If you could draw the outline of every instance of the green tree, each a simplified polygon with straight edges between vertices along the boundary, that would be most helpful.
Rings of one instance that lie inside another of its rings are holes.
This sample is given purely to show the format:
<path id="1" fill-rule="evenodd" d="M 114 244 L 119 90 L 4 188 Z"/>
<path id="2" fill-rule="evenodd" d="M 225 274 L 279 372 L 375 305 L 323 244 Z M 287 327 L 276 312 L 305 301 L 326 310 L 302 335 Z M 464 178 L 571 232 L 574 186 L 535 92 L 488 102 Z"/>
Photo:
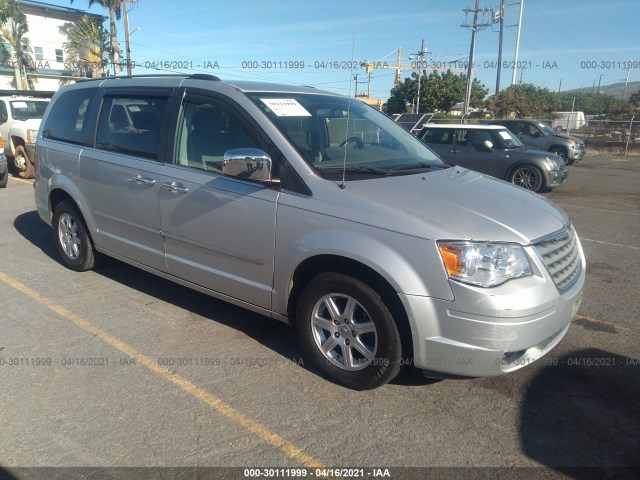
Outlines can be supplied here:
<path id="1" fill-rule="evenodd" d="M 120 56 L 122 52 L 118 42 L 117 36 L 116 19 L 119 21 L 122 15 L 123 0 L 88 0 L 89 7 L 96 4 L 108 9 L 109 13 L 110 28 L 109 29 L 110 36 L 109 57 L 111 62 L 114 67 L 114 71 L 116 75 L 120 75 Z M 72 4 L 74 0 L 69 0 Z"/>
<path id="2" fill-rule="evenodd" d="M 107 65 L 108 61 L 107 57 L 109 37 L 108 32 L 97 22 L 92 18 L 86 15 L 84 15 L 74 23 L 69 22 L 60 27 L 60 31 L 66 36 L 67 40 L 63 46 L 65 53 L 65 69 L 74 72 L 75 76 L 87 77 L 90 71 L 94 77 Z M 61 84 L 67 83 L 71 80 L 61 80 Z"/>
<path id="3" fill-rule="evenodd" d="M 26 35 L 28 31 L 28 26 L 26 16 L 22 13 L 16 0 L 0 0 L 0 39 L 2 43 L 0 47 L 4 65 L 13 67 L 14 73 L 14 78 L 13 82 L 16 89 L 34 88 L 34 84 L 33 76 L 28 76 L 28 73 L 35 73 L 35 64 L 32 55 L 32 50 L 28 39 Z"/>
<path id="4" fill-rule="evenodd" d="M 436 71 L 428 75 L 423 75 L 420 79 L 420 112 L 445 112 L 451 109 L 456 103 L 464 101 L 466 89 L 466 78 L 464 74 L 455 74 L 449 70 L 443 73 Z M 405 78 L 404 82 L 392 88 L 390 97 L 387 103 L 387 114 L 407 112 L 407 104 L 414 104 L 417 97 L 418 87 L 418 74 L 414 72 L 410 78 Z M 478 107 L 483 105 L 484 98 L 488 90 L 475 78 L 472 83 L 471 100 L 469 104 L 473 107 Z"/>
<path id="5" fill-rule="evenodd" d="M 545 88 L 541 88 L 532 84 L 525 83 L 521 84 L 512 85 L 487 99 L 487 108 L 492 111 L 499 117 L 508 115 L 514 113 L 519 117 L 538 116 L 553 111 L 556 106 L 553 92 Z"/>
<path id="6" fill-rule="evenodd" d="M 640 108 L 640 87 L 637 92 L 633 93 L 630 97 L 628 103 L 632 106 L 636 108 Z"/>

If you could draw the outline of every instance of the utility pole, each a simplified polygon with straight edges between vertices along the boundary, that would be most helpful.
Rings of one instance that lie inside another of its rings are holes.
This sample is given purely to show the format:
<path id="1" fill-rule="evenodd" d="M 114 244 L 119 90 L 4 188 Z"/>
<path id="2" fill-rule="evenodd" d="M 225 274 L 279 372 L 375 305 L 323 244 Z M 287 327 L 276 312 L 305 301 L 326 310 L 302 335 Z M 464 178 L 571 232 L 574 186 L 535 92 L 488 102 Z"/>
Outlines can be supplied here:
<path id="1" fill-rule="evenodd" d="M 501 0 L 500 9 L 499 11 L 500 19 L 499 44 L 498 57 L 497 73 L 496 82 L 495 94 L 498 94 L 500 87 L 500 83 L 502 60 L 503 37 L 504 31 L 504 22 L 505 4 L 505 0 Z"/>
<path id="2" fill-rule="evenodd" d="M 424 55 L 429 52 L 425 48 L 425 44 L 424 39 L 422 39 L 421 50 L 416 54 L 411 54 L 410 59 L 415 55 L 418 60 L 418 86 L 415 113 L 419 113 L 419 109 L 420 107 L 419 103 L 420 99 L 420 89 L 422 72 L 422 68 L 424 65 Z"/>
<path id="3" fill-rule="evenodd" d="M 514 60 L 513 70 L 512 77 L 512 85 L 515 85 L 517 72 L 517 68 L 519 52 L 519 47 L 521 30 L 523 10 L 523 6 L 524 0 L 520 0 L 519 18 L 518 23 L 516 41 Z"/>
<path id="4" fill-rule="evenodd" d="M 475 43 L 476 33 L 479 28 L 491 26 L 488 23 L 478 24 L 478 13 L 480 12 L 484 13 L 490 11 L 490 9 L 480 9 L 479 6 L 480 0 L 475 0 L 475 9 L 464 9 L 463 11 L 467 14 L 473 12 L 473 24 L 463 24 L 461 27 L 470 28 L 472 32 L 469 59 L 467 69 L 467 81 L 465 97 L 463 108 L 463 118 L 467 115 L 469 111 L 473 78 L 473 66 L 475 59 Z"/>
<path id="5" fill-rule="evenodd" d="M 596 95 L 600 95 L 600 89 L 602 76 L 605 74 L 600 74 L 598 82 L 598 88 L 596 94 Z"/>
<path id="6" fill-rule="evenodd" d="M 130 36 L 129 31 L 129 24 L 128 15 L 127 0 L 122 0 L 123 19 L 125 32 L 126 56 L 126 61 L 127 75 L 132 76 L 131 61 Z"/>
<path id="7" fill-rule="evenodd" d="M 626 100 L 626 95 L 629 78 L 630 72 L 631 67 L 629 67 L 627 71 L 627 72 L 623 94 L 622 98 L 625 102 Z"/>

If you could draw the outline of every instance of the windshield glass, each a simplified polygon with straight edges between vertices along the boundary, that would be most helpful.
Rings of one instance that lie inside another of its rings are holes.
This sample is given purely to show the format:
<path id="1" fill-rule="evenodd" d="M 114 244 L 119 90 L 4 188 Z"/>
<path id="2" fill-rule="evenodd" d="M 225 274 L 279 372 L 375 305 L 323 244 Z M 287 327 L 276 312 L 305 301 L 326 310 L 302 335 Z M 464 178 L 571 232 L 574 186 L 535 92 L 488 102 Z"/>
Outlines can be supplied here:
<path id="1" fill-rule="evenodd" d="M 342 169 L 343 163 L 349 173 L 384 174 L 410 172 L 412 168 L 435 169 L 448 167 L 436 155 L 412 135 L 385 115 L 357 100 L 344 97 L 316 94 L 284 93 L 252 93 L 248 96 L 258 105 L 312 167 L 316 168 L 322 174 Z"/>
<path id="2" fill-rule="evenodd" d="M 519 148 L 523 146 L 523 143 L 509 130 L 505 128 L 494 131 L 495 135 L 494 136 L 498 141 L 500 146 L 505 149 L 510 148 Z"/>
<path id="3" fill-rule="evenodd" d="M 16 100 L 10 102 L 10 105 L 13 118 L 19 120 L 37 119 L 42 118 L 48 104 L 48 101 L 27 100 Z"/>
<path id="4" fill-rule="evenodd" d="M 548 125 L 542 122 L 537 122 L 537 126 L 542 129 L 545 133 L 551 134 L 555 134 L 556 132 Z"/>

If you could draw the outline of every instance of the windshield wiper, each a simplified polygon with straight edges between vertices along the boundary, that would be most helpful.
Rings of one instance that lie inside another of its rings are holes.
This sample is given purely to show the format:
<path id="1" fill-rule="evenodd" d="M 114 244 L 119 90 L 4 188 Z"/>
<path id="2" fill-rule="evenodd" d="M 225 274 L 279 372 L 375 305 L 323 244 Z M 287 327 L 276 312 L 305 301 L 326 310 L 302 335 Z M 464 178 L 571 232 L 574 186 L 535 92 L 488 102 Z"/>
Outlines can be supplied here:
<path id="1" fill-rule="evenodd" d="M 449 168 L 450 165 L 446 164 L 441 165 L 439 164 L 432 164 L 425 162 L 419 162 L 400 166 L 389 170 L 391 173 L 399 171 L 411 170 L 426 169 L 442 169 Z"/>
<path id="2" fill-rule="evenodd" d="M 351 172 L 358 173 L 371 173 L 379 175 L 387 175 L 391 172 L 386 169 L 377 168 L 373 167 L 357 166 L 349 166 L 345 167 L 339 166 L 324 167 L 320 166 L 321 167 L 316 167 L 319 171 L 326 172 L 339 172 L 343 171 L 351 173 Z"/>

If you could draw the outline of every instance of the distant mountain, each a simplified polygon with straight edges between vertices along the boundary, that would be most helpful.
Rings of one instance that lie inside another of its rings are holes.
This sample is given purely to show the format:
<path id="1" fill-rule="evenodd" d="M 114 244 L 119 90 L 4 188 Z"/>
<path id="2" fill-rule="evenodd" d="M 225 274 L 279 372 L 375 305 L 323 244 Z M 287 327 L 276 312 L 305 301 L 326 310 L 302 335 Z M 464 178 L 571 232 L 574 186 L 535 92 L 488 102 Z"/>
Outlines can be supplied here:
<path id="1" fill-rule="evenodd" d="M 600 92 L 618 99 L 622 99 L 625 88 L 624 83 L 617 83 L 613 84 L 600 86 Z M 626 90 L 625 101 L 629 100 L 630 95 L 637 92 L 640 88 L 640 82 L 628 82 Z M 584 87 L 565 91 L 568 93 L 573 92 L 596 93 L 598 86 L 593 87 Z"/>

